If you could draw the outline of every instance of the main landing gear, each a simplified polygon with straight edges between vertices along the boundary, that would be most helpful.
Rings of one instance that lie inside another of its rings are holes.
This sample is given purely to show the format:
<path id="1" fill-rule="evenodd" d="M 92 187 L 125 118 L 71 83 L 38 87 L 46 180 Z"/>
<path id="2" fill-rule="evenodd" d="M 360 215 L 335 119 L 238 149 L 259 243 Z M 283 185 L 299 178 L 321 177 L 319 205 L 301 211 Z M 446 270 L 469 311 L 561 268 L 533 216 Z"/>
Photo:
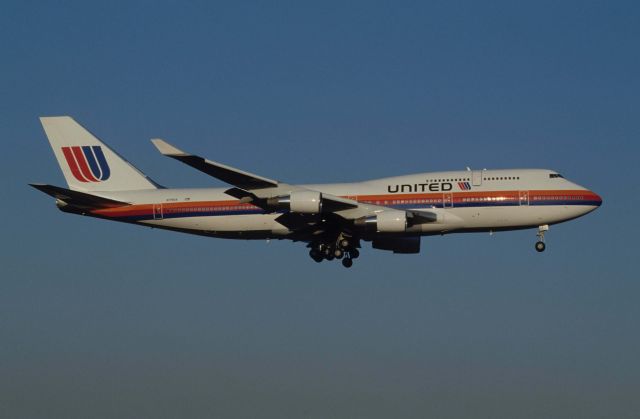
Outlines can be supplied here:
<path id="1" fill-rule="evenodd" d="M 344 267 L 349 268 L 353 265 L 353 260 L 359 257 L 358 241 L 351 237 L 347 237 L 341 234 L 336 241 L 319 241 L 310 244 L 309 256 L 316 262 L 321 262 L 324 260 L 329 260 L 339 259 Z"/>
<path id="2" fill-rule="evenodd" d="M 540 227 L 539 225 L 537 236 L 538 240 L 535 244 L 535 248 L 537 252 L 542 252 L 546 249 L 546 245 L 544 241 L 544 236 L 545 232 L 549 230 L 549 226 L 547 225 L 541 225 Z"/>

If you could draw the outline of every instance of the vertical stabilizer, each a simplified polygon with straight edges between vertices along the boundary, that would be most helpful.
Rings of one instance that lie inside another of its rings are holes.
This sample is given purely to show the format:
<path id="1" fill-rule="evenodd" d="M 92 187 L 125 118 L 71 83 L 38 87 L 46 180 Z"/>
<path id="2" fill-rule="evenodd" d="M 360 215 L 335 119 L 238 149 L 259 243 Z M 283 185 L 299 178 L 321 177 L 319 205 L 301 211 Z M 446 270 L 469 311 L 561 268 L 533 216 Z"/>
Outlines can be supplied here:
<path id="1" fill-rule="evenodd" d="M 40 120 L 70 189 L 80 191 L 116 191 L 150 189 L 157 189 L 158 185 L 137 169 L 69 116 L 61 116 L 59 117 L 41 117 Z"/>

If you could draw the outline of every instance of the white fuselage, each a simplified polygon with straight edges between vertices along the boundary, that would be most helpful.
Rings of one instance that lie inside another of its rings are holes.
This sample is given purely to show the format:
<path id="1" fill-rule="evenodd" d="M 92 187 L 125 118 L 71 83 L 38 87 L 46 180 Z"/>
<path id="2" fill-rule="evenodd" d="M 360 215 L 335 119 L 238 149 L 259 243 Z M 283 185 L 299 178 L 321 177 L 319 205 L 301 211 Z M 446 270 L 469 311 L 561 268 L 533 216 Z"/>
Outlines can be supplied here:
<path id="1" fill-rule="evenodd" d="M 552 171 L 539 169 L 515 169 L 507 170 L 462 171 L 425 173 L 352 183 L 302 185 L 310 189 L 371 204 L 406 210 L 426 210 L 437 214 L 437 221 L 416 225 L 407 230 L 407 234 L 416 235 L 442 234 L 452 232 L 503 230 L 526 228 L 558 223 L 579 217 L 597 208 L 602 202 L 599 196 L 585 188 L 569 181 Z M 197 234 L 231 238 L 260 239 L 265 238 L 285 238 L 293 232 L 275 220 L 282 213 L 266 211 L 247 203 L 242 203 L 224 192 L 229 188 L 209 188 L 205 189 L 161 189 L 134 191 L 104 192 L 97 194 L 103 197 L 129 202 L 129 206 L 91 211 L 91 215 L 121 221 Z"/>

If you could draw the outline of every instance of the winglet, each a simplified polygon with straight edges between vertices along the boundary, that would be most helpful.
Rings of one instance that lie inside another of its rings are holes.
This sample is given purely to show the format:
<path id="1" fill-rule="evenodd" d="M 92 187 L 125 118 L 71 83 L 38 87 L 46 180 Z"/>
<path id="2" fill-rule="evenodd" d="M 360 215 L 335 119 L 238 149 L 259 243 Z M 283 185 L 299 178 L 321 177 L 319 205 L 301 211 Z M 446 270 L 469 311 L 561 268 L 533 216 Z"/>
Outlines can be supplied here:
<path id="1" fill-rule="evenodd" d="M 185 156 L 189 155 L 189 154 L 181 150 L 161 139 L 151 139 L 151 141 L 161 154 L 168 156 Z"/>

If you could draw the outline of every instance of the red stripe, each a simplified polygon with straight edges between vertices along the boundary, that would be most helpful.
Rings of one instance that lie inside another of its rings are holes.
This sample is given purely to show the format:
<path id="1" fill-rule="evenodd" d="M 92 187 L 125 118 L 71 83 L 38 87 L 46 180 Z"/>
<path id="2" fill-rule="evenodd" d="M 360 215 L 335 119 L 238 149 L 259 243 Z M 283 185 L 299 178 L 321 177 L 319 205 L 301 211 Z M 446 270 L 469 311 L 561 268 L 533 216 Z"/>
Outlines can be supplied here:
<path id="1" fill-rule="evenodd" d="M 258 208 L 251 204 L 241 204 L 236 200 L 227 200 L 223 201 L 201 201 L 185 203 L 184 202 L 163 204 L 163 212 L 168 213 L 176 213 L 200 206 L 213 207 L 218 211 L 220 207 L 229 206 L 238 206 L 245 210 L 254 210 Z M 153 217 L 153 204 L 135 204 L 114 208 L 102 209 L 91 212 L 108 217 L 120 217 L 146 215 Z M 464 202 L 462 198 L 499 198 L 503 201 L 509 203 L 519 202 L 520 196 L 519 191 L 486 191 L 480 192 L 446 193 L 452 195 L 454 204 Z M 601 201 L 601 197 L 591 191 L 585 190 L 529 190 L 529 198 L 540 196 L 546 198 L 562 195 L 579 198 L 575 201 Z M 366 195 L 358 196 L 358 202 L 384 200 L 391 201 L 399 199 L 436 199 L 438 204 L 443 203 L 443 193 L 420 194 L 376 195 Z M 486 201 L 475 201 L 479 204 Z M 451 202 L 447 200 L 447 205 Z M 490 202 L 499 202 L 495 200 Z M 391 205 L 390 201 L 387 205 Z"/>
<path id="2" fill-rule="evenodd" d="M 78 181 L 83 182 L 88 182 L 82 175 L 79 169 L 75 159 L 70 148 L 71 147 L 62 147 L 63 153 L 73 175 Z"/>
<path id="3" fill-rule="evenodd" d="M 81 171 L 84 177 L 88 180 L 93 182 L 97 182 L 97 179 L 93 175 L 88 165 L 85 157 L 80 146 L 72 146 L 73 153 L 79 165 Z"/>

